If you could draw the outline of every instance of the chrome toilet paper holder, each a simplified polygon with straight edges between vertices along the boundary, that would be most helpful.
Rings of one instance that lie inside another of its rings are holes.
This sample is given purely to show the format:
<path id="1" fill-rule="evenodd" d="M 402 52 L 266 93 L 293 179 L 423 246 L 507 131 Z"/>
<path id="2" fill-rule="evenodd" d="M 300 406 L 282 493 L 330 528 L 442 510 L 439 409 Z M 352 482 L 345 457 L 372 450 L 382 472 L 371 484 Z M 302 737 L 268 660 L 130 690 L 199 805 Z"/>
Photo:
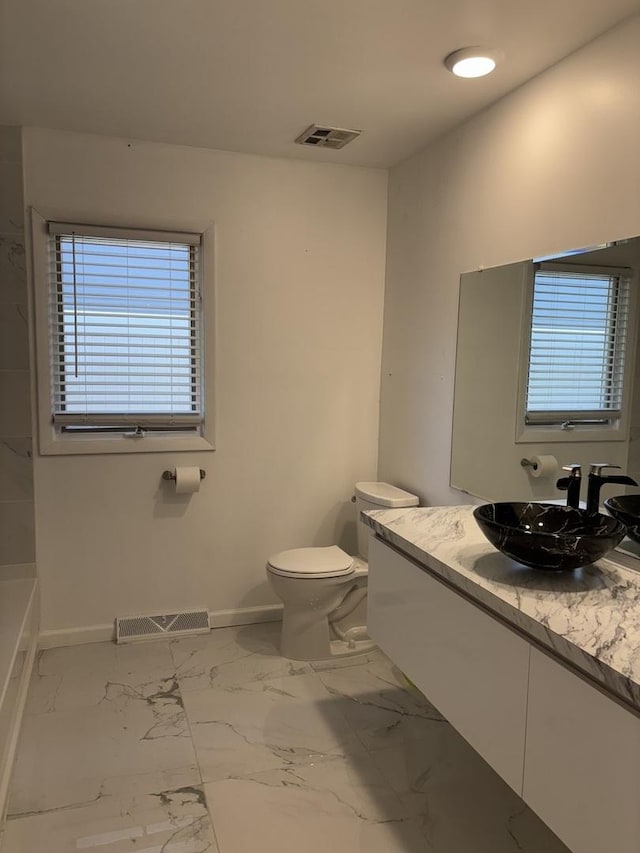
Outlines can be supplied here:
<path id="1" fill-rule="evenodd" d="M 171 480 L 176 481 L 176 476 L 175 471 L 165 470 L 162 475 L 162 478 L 167 481 Z M 204 469 L 200 469 L 200 481 L 204 480 L 206 476 L 206 472 Z"/>

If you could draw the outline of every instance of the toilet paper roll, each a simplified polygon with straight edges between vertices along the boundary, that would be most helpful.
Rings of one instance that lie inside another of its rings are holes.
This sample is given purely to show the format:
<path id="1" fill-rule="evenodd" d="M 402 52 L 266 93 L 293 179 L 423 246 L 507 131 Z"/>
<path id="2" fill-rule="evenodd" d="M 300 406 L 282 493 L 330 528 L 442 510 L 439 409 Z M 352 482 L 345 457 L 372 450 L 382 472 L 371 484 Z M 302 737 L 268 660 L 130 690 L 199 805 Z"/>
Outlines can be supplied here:
<path id="1" fill-rule="evenodd" d="M 556 457 L 552 455 L 542 455 L 528 457 L 533 466 L 528 468 L 529 473 L 533 478 L 548 477 L 552 477 L 556 475 L 559 467 Z"/>
<path id="2" fill-rule="evenodd" d="M 175 469 L 176 494 L 190 494 L 198 491 L 201 483 L 200 468 L 193 466 L 180 466 Z"/>

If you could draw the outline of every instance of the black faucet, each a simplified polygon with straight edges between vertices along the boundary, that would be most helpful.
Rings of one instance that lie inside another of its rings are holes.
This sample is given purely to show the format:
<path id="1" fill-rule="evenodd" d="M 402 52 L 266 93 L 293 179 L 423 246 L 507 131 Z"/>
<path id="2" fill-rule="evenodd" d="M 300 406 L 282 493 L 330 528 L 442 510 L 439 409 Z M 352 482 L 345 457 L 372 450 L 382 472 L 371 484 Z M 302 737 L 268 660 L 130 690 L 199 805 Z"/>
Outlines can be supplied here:
<path id="1" fill-rule="evenodd" d="M 581 466 L 577 464 L 568 464 L 561 469 L 570 472 L 569 476 L 561 478 L 557 481 L 556 485 L 558 489 L 567 491 L 567 506 L 578 509 L 580 504 L 581 476 Z"/>
<path id="2" fill-rule="evenodd" d="M 614 484 L 638 486 L 636 481 L 625 475 L 601 475 L 602 468 L 621 468 L 617 465 L 611 465 L 607 463 L 597 463 L 591 465 L 588 477 L 588 484 L 586 510 L 588 514 L 594 514 L 599 511 L 600 497 L 600 491 L 602 486 L 608 483 Z"/>

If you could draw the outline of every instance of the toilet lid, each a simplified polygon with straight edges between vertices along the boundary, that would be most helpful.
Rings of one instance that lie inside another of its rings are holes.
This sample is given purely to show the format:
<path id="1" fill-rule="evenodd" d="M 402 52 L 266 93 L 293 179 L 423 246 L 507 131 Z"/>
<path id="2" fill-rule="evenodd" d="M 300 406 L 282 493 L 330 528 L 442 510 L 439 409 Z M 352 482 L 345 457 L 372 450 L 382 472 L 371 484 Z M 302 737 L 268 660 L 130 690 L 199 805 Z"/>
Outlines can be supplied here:
<path id="1" fill-rule="evenodd" d="M 336 545 L 325 547 L 314 547 L 294 549 L 281 552 L 269 558 L 268 567 L 277 574 L 304 577 L 332 577 L 350 574 L 354 571 L 354 559 Z"/>

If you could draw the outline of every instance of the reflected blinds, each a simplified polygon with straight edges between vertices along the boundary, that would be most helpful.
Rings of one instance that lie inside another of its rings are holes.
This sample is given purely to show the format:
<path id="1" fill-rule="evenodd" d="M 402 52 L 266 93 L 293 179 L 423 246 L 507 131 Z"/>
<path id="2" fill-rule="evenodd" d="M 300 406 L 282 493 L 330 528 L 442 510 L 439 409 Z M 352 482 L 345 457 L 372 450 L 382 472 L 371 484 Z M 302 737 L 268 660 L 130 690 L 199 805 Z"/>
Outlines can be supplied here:
<path id="1" fill-rule="evenodd" d="M 625 352 L 629 308 L 630 270 L 542 264 L 535 269 L 526 408 L 526 420 L 528 424 L 581 423 L 611 421 L 621 416 Z"/>
<path id="2" fill-rule="evenodd" d="M 201 314 L 199 274 L 200 235 L 96 228 L 49 222 L 50 246 L 50 330 L 54 423 L 65 429 L 196 429 L 202 421 L 201 366 Z"/>

